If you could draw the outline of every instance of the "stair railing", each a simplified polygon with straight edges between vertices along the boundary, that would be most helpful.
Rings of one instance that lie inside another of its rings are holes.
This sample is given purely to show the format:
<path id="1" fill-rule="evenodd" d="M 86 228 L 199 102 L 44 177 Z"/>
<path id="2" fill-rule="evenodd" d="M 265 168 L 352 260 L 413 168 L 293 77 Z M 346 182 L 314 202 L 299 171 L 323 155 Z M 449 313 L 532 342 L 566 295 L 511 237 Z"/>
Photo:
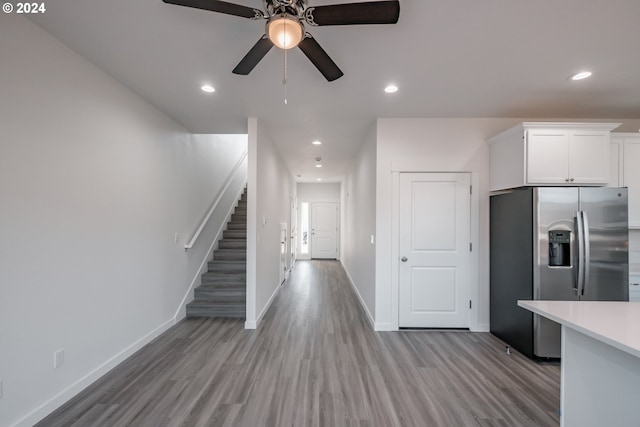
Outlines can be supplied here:
<path id="1" fill-rule="evenodd" d="M 225 182 L 224 186 L 223 186 L 208 212 L 190 240 L 188 244 L 184 245 L 185 252 L 186 251 L 192 248 L 212 215 L 235 177 L 242 164 L 247 157 L 248 151 L 245 150 L 239 159 L 237 163 Z"/>

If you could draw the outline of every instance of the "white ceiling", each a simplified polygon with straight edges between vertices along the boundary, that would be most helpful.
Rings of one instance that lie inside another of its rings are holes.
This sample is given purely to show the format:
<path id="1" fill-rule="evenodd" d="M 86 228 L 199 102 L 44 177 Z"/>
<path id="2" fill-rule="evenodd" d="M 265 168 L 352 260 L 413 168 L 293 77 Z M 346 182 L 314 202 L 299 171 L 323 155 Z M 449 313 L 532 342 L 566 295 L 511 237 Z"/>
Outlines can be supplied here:
<path id="1" fill-rule="evenodd" d="M 263 22 L 167 4 L 159 0 L 55 0 L 46 3 L 47 11 L 30 19 L 195 133 L 246 133 L 247 117 L 258 117 L 279 148 L 293 175 L 302 175 L 301 181 L 312 181 L 321 174 L 327 182 L 339 180 L 347 163 L 377 117 L 423 117 L 640 118 L 640 57 L 638 53 L 640 6 L 639 0 L 403 0 L 398 25 L 306 27 L 346 75 L 329 84 L 297 48 L 288 53 L 288 105 L 283 104 L 283 52 L 274 48 L 248 76 L 237 76 L 230 72 L 264 32 Z M 566 77 L 583 69 L 591 69 L 595 75 L 587 81 L 571 82 Z M 401 89 L 394 95 L 386 95 L 382 89 L 392 81 Z M 260 8 L 263 0 L 234 0 L 239 4 Z M 215 94 L 204 94 L 199 88 L 205 81 L 215 86 Z M 320 171 L 314 168 L 315 156 L 322 156 L 325 167 Z M 341 0 L 310 0 L 310 5 L 334 4 Z M 320 138 L 325 144 L 318 149 L 309 143 Z"/>

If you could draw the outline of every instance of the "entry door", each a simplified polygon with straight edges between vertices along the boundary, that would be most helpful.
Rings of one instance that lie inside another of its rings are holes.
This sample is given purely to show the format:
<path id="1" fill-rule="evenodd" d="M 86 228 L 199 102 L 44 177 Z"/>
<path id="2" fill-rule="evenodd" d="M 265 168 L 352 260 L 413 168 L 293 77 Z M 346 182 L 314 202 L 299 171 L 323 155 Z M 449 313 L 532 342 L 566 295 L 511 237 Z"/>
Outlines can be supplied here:
<path id="1" fill-rule="evenodd" d="M 337 259 L 338 237 L 338 203 L 330 202 L 316 202 L 311 204 L 311 258 L 316 259 Z"/>
<path id="2" fill-rule="evenodd" d="M 399 274 L 399 327 L 449 328 L 469 328 L 471 251 L 470 238 L 470 173 L 401 173 L 400 177 Z"/>

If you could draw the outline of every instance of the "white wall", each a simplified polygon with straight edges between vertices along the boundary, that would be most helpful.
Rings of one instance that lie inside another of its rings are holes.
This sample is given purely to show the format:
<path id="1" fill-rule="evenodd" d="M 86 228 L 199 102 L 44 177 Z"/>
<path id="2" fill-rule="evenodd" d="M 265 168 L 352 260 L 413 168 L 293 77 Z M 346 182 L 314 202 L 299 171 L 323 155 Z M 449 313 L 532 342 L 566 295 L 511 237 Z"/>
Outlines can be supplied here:
<path id="1" fill-rule="evenodd" d="M 247 249 L 247 316 L 245 328 L 255 329 L 280 288 L 280 222 L 289 224 L 291 215 L 290 202 L 295 196 L 296 187 L 293 178 L 267 133 L 256 118 L 250 118 L 248 123 L 249 137 L 249 163 Z M 290 258 L 290 247 L 286 257 Z"/>
<path id="2" fill-rule="evenodd" d="M 193 136 L 153 107 L 21 16 L 0 14 L 0 94 L 0 323 L 0 372 L 4 394 L 0 402 L 0 425 L 31 425 L 173 323 L 180 304 L 209 246 L 201 243 L 187 254 L 182 247 L 246 146 L 246 136 Z M 53 352 L 64 348 L 65 364 L 53 370 Z M 179 240 L 174 244 L 174 233 L 179 233 Z"/>
<path id="3" fill-rule="evenodd" d="M 298 202 L 309 202 L 313 201 L 324 202 L 340 202 L 341 196 L 341 183 L 297 183 L 297 194 Z"/>
<path id="4" fill-rule="evenodd" d="M 341 259 L 344 266 L 371 321 L 375 319 L 375 303 L 376 281 L 375 273 L 376 257 L 375 244 L 371 244 L 371 235 L 375 237 L 376 225 L 376 126 L 372 126 L 367 138 L 360 147 L 345 179 L 342 192 L 344 225 L 342 229 L 342 237 L 343 241 Z"/>

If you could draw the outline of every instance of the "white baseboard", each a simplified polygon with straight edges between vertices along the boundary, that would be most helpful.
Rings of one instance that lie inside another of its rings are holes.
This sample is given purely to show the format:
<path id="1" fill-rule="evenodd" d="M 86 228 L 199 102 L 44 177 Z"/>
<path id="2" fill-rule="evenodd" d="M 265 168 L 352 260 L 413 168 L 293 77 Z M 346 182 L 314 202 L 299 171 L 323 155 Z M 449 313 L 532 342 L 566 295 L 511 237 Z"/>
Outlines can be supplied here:
<path id="1" fill-rule="evenodd" d="M 31 412 L 14 424 L 15 427 L 27 427 L 32 426 L 66 403 L 69 400 L 106 374 L 137 351 L 166 331 L 174 325 L 173 317 L 119 353 L 114 356 L 70 386 Z"/>
<path id="2" fill-rule="evenodd" d="M 478 327 L 471 330 L 473 332 L 490 332 L 490 324 L 488 323 L 481 323 L 476 326 Z"/>
<path id="3" fill-rule="evenodd" d="M 282 286 L 282 284 L 281 284 L 277 286 L 262 310 L 258 316 L 256 320 L 256 326 L 261 322 L 268 309 L 269 309 L 280 290 Z"/>
<path id="4" fill-rule="evenodd" d="M 258 329 L 257 328 L 257 322 L 255 321 L 245 321 L 245 329 L 252 330 Z"/>
<path id="5" fill-rule="evenodd" d="M 377 331 L 381 331 L 379 332 L 386 331 L 398 331 L 398 329 L 394 327 L 395 326 L 391 323 L 387 323 L 379 322 L 374 324 L 374 330 Z"/>
<path id="6" fill-rule="evenodd" d="M 273 302 L 276 296 L 279 292 L 282 286 L 282 284 L 276 287 L 276 288 L 255 321 L 245 321 L 245 329 L 257 329 L 257 327 Z M 282 283 L 286 283 L 286 281 Z"/>
<path id="7" fill-rule="evenodd" d="M 361 306 L 362 306 L 372 327 L 376 330 L 375 325 L 376 325 L 375 321 L 363 299 L 348 270 L 341 259 L 340 262 L 345 272 L 351 286 L 357 296 Z"/>

